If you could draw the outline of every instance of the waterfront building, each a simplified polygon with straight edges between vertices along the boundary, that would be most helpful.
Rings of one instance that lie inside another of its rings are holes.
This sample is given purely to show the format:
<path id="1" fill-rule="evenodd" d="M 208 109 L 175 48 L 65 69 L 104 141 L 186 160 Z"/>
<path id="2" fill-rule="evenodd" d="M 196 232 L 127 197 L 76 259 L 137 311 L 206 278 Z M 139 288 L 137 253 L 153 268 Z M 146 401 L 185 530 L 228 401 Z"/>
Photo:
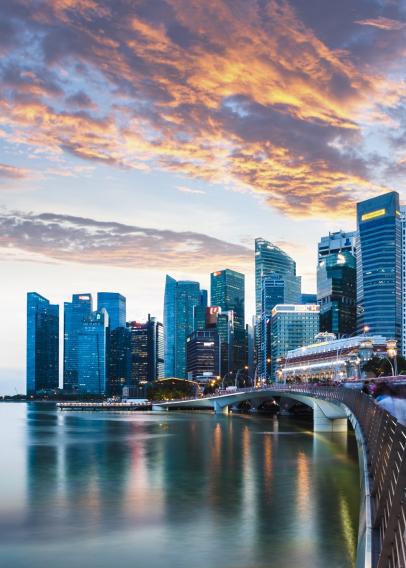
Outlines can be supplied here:
<path id="1" fill-rule="evenodd" d="M 103 395 L 107 393 L 107 374 L 108 352 L 108 336 L 109 318 L 106 310 L 102 307 L 101 311 L 95 311 L 85 318 L 78 334 L 78 390 L 83 393 Z"/>
<path id="2" fill-rule="evenodd" d="M 245 328 L 245 278 L 244 274 L 228 269 L 222 270 L 211 273 L 211 305 L 220 307 L 222 313 L 233 311 L 233 342 L 232 347 L 233 353 L 229 362 L 230 370 L 236 371 L 245 367 L 247 363 L 247 346 Z"/>
<path id="3" fill-rule="evenodd" d="M 100 311 L 104 308 L 107 312 L 109 316 L 109 320 L 110 332 L 117 328 L 126 326 L 126 298 L 122 295 L 116 292 L 98 292 L 97 297 L 97 310 Z"/>
<path id="4" fill-rule="evenodd" d="M 47 391 L 57 389 L 59 385 L 59 305 L 54 304 L 50 304 L 49 300 L 34 291 L 27 294 L 27 333 L 26 356 L 26 390 L 28 395 L 33 395 L 43 391 Z"/>
<path id="5" fill-rule="evenodd" d="M 286 302 L 301 304 L 301 278 L 296 275 L 296 263 L 290 256 L 277 246 L 270 242 L 262 238 L 255 239 L 255 283 L 256 315 L 258 321 L 262 313 L 262 282 L 264 277 L 270 273 L 278 274 L 282 276 L 284 280 Z"/>
<path id="6" fill-rule="evenodd" d="M 140 387 L 142 388 L 147 384 L 164 378 L 164 339 L 163 324 L 149 314 L 146 323 L 141 323 L 134 321 L 126 323 L 130 334 L 131 368 L 130 379 L 126 384 L 132 390 Z"/>
<path id="7" fill-rule="evenodd" d="M 350 379 L 358 379 L 362 370 L 362 356 L 368 358 L 374 356 L 385 357 L 387 352 L 386 338 L 379 335 L 362 335 L 336 340 L 333 334 L 321 334 L 318 341 L 311 344 L 288 351 L 285 357 L 280 361 L 277 373 L 278 380 L 283 382 L 290 381 L 330 380 L 343 381 Z"/>
<path id="8" fill-rule="evenodd" d="M 271 316 L 271 377 L 275 380 L 275 373 L 278 366 L 278 360 L 286 355 L 288 351 L 313 343 L 315 337 L 319 332 L 319 306 L 316 304 L 299 305 L 289 304 L 278 304 L 273 308 Z"/>
<path id="9" fill-rule="evenodd" d="M 357 204 L 357 219 L 359 239 L 357 247 L 357 328 L 360 334 L 367 325 L 371 334 L 384 336 L 388 339 L 401 340 L 402 302 L 402 279 L 401 275 L 402 253 L 401 219 L 398 193 L 393 191 L 364 201 Z"/>
<path id="10" fill-rule="evenodd" d="M 192 332 L 187 339 L 187 378 L 204 384 L 216 378 L 220 377 L 220 339 L 216 330 L 201 330 Z"/>
<path id="11" fill-rule="evenodd" d="M 402 331 L 401 344 L 401 353 L 404 358 L 406 358 L 406 207 L 401 205 L 400 209 L 401 217 L 400 215 L 401 223 L 401 232 L 402 252 L 401 256 L 402 292 L 402 314 L 401 316 L 402 320 L 401 327 Z"/>
<path id="12" fill-rule="evenodd" d="M 67 391 L 74 391 L 78 389 L 78 335 L 86 318 L 88 318 L 92 312 L 92 297 L 90 293 L 72 294 L 72 302 L 64 302 L 64 348 L 63 371 L 63 388 Z"/>
<path id="13" fill-rule="evenodd" d="M 190 281 L 177 281 L 167 274 L 166 279 L 164 305 L 165 353 L 165 377 L 186 378 L 186 339 L 192 333 L 194 325 L 194 307 L 200 304 L 200 286 L 198 282 Z"/>
<path id="14" fill-rule="evenodd" d="M 320 307 L 320 330 L 333 333 L 338 337 L 354 334 L 356 330 L 356 258 L 350 251 L 343 251 L 341 252 L 333 252 L 319 259 L 317 270 L 317 300 Z"/>
<path id="15" fill-rule="evenodd" d="M 122 391 L 124 386 L 129 384 L 131 380 L 131 335 L 130 330 L 126 327 L 118 327 L 108 333 L 108 370 L 107 393 L 111 396 L 122 396 Z"/>

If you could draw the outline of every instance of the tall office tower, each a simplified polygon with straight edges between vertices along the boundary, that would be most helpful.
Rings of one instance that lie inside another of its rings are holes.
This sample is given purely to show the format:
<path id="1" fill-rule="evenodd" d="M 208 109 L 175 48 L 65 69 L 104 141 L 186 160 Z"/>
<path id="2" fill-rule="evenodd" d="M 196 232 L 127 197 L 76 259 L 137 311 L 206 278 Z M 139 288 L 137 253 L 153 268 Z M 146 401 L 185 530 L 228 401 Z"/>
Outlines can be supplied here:
<path id="1" fill-rule="evenodd" d="M 59 385 L 59 306 L 52 304 L 44 297 L 34 292 L 27 293 L 27 334 L 26 357 L 26 390 L 28 395 L 32 395 L 42 391 L 57 389 Z"/>
<path id="2" fill-rule="evenodd" d="M 78 389 L 78 335 L 82 327 L 84 321 L 89 317 L 92 312 L 92 298 L 91 294 L 85 293 L 72 295 L 72 302 L 64 302 L 64 351 L 63 374 L 63 388 L 67 391 L 74 391 Z"/>
<path id="3" fill-rule="evenodd" d="M 321 237 L 320 241 L 318 244 L 318 260 L 333 253 L 345 252 L 345 251 L 349 252 L 355 256 L 356 254 L 356 245 L 357 231 L 347 232 L 341 230 L 336 232 L 330 232 L 328 236 Z"/>
<path id="4" fill-rule="evenodd" d="M 342 252 L 334 252 L 321 258 L 318 263 L 317 272 L 317 288 L 318 290 L 317 301 L 320 307 L 320 331 L 333 333 L 338 337 L 354 334 L 356 331 L 356 260 L 353 254 L 347 250 Z"/>
<path id="5" fill-rule="evenodd" d="M 134 321 L 126 323 L 130 333 L 131 359 L 131 377 L 126 386 L 137 387 L 164 378 L 164 342 L 163 325 L 155 317 L 151 317 L 148 313 L 148 319 L 146 323 L 141 323 Z"/>
<path id="6" fill-rule="evenodd" d="M 402 322 L 401 326 L 402 330 L 401 347 L 401 352 L 403 357 L 406 357 L 406 207 L 402 205 L 400 209 L 401 215 L 402 255 L 401 265 L 402 283 Z"/>
<path id="7" fill-rule="evenodd" d="M 317 304 L 297 305 L 286 305 L 277 305 L 273 308 L 271 317 L 272 335 L 272 339 L 271 356 L 272 360 L 271 369 L 271 379 L 275 380 L 275 373 L 278 366 L 278 359 L 285 356 L 289 350 L 312 344 L 316 335 L 319 331 L 319 307 Z"/>
<path id="8" fill-rule="evenodd" d="M 391 192 L 366 200 L 357 204 L 357 219 L 359 240 L 357 248 L 357 328 L 360 333 L 367 325 L 371 334 L 382 335 L 388 339 L 401 340 L 402 296 L 402 244 L 399 196 L 397 192 Z"/>
<path id="9" fill-rule="evenodd" d="M 208 291 L 204 289 L 200 290 L 200 305 L 204 307 L 207 307 L 208 305 Z"/>
<path id="10" fill-rule="evenodd" d="M 165 377 L 186 378 L 186 339 L 193 330 L 194 307 L 200 303 L 200 286 L 198 282 L 188 281 L 177 281 L 167 274 L 166 279 L 164 304 L 165 354 Z"/>
<path id="11" fill-rule="evenodd" d="M 272 272 L 282 276 L 285 284 L 285 297 L 290 298 L 284 302 L 291 303 L 301 303 L 301 278 L 296 275 L 296 264 L 294 260 L 281 249 L 272 243 L 261 238 L 255 239 L 255 273 L 256 315 L 258 320 L 261 316 L 262 310 L 262 278 Z"/>
<path id="12" fill-rule="evenodd" d="M 120 294 L 115 292 L 98 292 L 97 297 L 97 310 L 101 311 L 102 308 L 106 309 L 109 316 L 110 330 L 111 331 L 119 327 L 126 327 L 126 298 Z"/>
<path id="13" fill-rule="evenodd" d="M 187 378 L 198 382 L 204 384 L 220 376 L 220 340 L 217 331 L 213 330 L 200 330 L 192 332 L 187 339 Z"/>
<path id="14" fill-rule="evenodd" d="M 233 311 L 234 315 L 234 328 L 233 345 L 232 370 L 236 371 L 245 367 L 247 363 L 247 346 L 245 330 L 245 275 L 229 269 L 225 269 L 211 274 L 211 305 L 221 307 L 222 312 L 228 312 Z"/>
<path id="15" fill-rule="evenodd" d="M 108 343 L 108 366 L 107 393 L 111 396 L 121 396 L 124 386 L 129 384 L 131 377 L 131 335 L 130 330 L 126 327 L 119 327 L 109 332 Z"/>
<path id="16" fill-rule="evenodd" d="M 78 334 L 78 390 L 83 393 L 96 394 L 105 394 L 107 390 L 108 339 L 108 334 L 109 320 L 107 311 L 102 307 L 102 310 L 93 312 L 85 318 Z"/>
<path id="17" fill-rule="evenodd" d="M 206 312 L 208 308 L 205 306 L 200 304 L 195 306 L 194 305 L 193 314 L 193 329 L 194 331 L 201 330 L 205 330 L 206 328 Z"/>

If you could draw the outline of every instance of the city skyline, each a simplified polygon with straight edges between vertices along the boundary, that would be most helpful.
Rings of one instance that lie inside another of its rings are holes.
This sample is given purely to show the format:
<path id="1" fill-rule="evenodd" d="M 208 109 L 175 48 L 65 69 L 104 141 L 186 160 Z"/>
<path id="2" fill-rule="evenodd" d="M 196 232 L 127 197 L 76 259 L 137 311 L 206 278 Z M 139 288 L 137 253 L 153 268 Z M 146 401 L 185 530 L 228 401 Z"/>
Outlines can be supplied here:
<path id="1" fill-rule="evenodd" d="M 405 201 L 405 88 L 403 54 L 406 26 L 406 8 L 395 3 L 348 1 L 332 6 L 318 1 L 251 2 L 216 0 L 191 6 L 186 0 L 123 2 L 65 2 L 46 0 L 35 5 L 24 0 L 5 0 L 0 7 L 1 26 L 0 41 L 0 260 L 2 264 L 2 310 L 7 326 L 0 333 L 4 354 L 0 366 L 0 390 L 7 380 L 24 384 L 24 348 L 18 339 L 25 333 L 24 300 L 27 289 L 39 291 L 61 306 L 73 291 L 111 289 L 125 294 L 132 318 L 143 319 L 149 311 L 162 319 L 162 301 L 165 273 L 169 273 L 179 280 L 196 280 L 207 289 L 210 271 L 225 267 L 246 274 L 247 321 L 254 309 L 253 270 L 250 244 L 260 235 L 294 256 L 304 292 L 314 292 L 318 239 L 330 231 L 354 230 L 355 202 L 394 189 Z"/>

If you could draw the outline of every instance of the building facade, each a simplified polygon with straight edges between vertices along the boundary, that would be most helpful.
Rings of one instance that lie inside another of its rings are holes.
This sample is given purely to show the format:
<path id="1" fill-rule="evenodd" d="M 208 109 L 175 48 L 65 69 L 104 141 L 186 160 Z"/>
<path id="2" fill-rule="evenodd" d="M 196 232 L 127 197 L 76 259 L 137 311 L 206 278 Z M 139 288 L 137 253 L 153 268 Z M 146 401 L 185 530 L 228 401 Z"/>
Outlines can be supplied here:
<path id="1" fill-rule="evenodd" d="M 222 313 L 233 311 L 233 335 L 232 356 L 229 362 L 230 370 L 236 371 L 243 368 L 247 363 L 247 345 L 245 329 L 245 278 L 244 274 L 228 269 L 211 273 L 211 306 L 216 306 L 220 307 Z"/>
<path id="2" fill-rule="evenodd" d="M 148 318 L 145 323 L 141 323 L 134 321 L 126 323 L 130 332 L 131 364 L 131 378 L 128 384 L 131 387 L 138 387 L 164 378 L 164 333 L 162 323 L 148 314 Z"/>
<path id="3" fill-rule="evenodd" d="M 104 308 L 107 312 L 109 317 L 109 321 L 110 331 L 112 331 L 119 327 L 126 327 L 126 298 L 122 295 L 116 292 L 99 292 L 97 295 L 97 310 L 100 311 Z"/>
<path id="4" fill-rule="evenodd" d="M 124 386 L 129 384 L 131 377 L 131 335 L 130 330 L 126 327 L 118 327 L 113 330 L 108 332 L 108 368 L 107 393 L 111 396 L 122 396 L 122 391 Z"/>
<path id="5" fill-rule="evenodd" d="M 194 307 L 200 304 L 200 286 L 198 282 L 188 281 L 178 281 L 167 275 L 166 279 L 164 303 L 165 355 L 165 377 L 180 378 L 186 378 L 186 339 L 192 333 L 194 324 Z"/>
<path id="6" fill-rule="evenodd" d="M 42 391 L 48 391 L 57 389 L 59 385 L 59 306 L 55 304 L 50 304 L 49 300 L 37 293 L 30 291 L 27 295 L 27 332 L 26 355 L 26 387 L 27 395 L 34 395 Z"/>
<path id="7" fill-rule="evenodd" d="M 397 192 L 392 192 L 357 203 L 358 242 L 357 247 L 357 329 L 360 334 L 366 326 L 372 335 L 381 335 L 387 338 L 397 340 L 400 344 L 401 338 L 402 308 L 402 251 L 401 216 L 399 202 L 399 196 Z"/>
<path id="8" fill-rule="evenodd" d="M 78 390 L 78 338 L 84 322 L 90 315 L 93 309 L 92 304 L 92 297 L 90 293 L 72 294 L 72 302 L 64 302 L 64 348 L 63 371 L 63 387 L 65 391 L 72 392 Z"/>
<path id="9" fill-rule="evenodd" d="M 363 335 L 335 340 L 334 336 L 320 333 L 319 341 L 307 346 L 288 351 L 285 358 L 281 361 L 277 375 L 279 380 L 283 382 L 290 381 L 300 381 L 304 382 L 323 380 L 343 381 L 351 379 L 357 379 L 361 376 L 363 360 L 373 356 L 385 356 L 387 348 L 384 336 Z"/>
<path id="10" fill-rule="evenodd" d="M 107 379 L 108 353 L 108 334 L 109 320 L 107 311 L 103 307 L 102 310 L 93 312 L 85 319 L 78 334 L 78 391 L 82 393 L 102 395 L 106 394 L 108 389 Z"/>
<path id="11" fill-rule="evenodd" d="M 319 332 L 319 306 L 316 304 L 299 305 L 289 304 L 277 305 L 272 309 L 271 330 L 272 337 L 271 340 L 271 376 L 274 381 L 276 377 L 276 373 L 279 363 L 279 359 L 284 358 L 289 351 L 313 343 L 315 337 Z"/>
<path id="12" fill-rule="evenodd" d="M 401 215 L 401 228 L 402 250 L 401 268 L 402 290 L 402 322 L 401 353 L 404 358 L 406 358 L 406 207 L 402 205 L 400 209 Z"/>
<path id="13" fill-rule="evenodd" d="M 220 377 L 220 340 L 217 331 L 213 330 L 199 330 L 192 333 L 187 339 L 187 378 L 204 384 L 216 378 Z"/>

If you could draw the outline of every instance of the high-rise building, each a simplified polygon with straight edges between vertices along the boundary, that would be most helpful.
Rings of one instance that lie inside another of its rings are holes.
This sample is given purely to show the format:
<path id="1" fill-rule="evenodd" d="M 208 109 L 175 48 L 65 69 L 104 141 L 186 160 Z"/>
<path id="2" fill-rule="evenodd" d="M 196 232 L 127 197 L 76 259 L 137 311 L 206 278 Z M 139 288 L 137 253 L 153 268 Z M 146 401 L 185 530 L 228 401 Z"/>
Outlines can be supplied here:
<path id="1" fill-rule="evenodd" d="M 350 232 L 338 231 L 322 237 L 318 245 L 317 290 L 317 301 L 320 306 L 320 330 L 334 333 L 337 337 L 354 334 L 356 330 L 356 232 Z"/>
<path id="2" fill-rule="evenodd" d="M 315 337 L 319 331 L 319 307 L 317 304 L 297 305 L 286 305 L 276 305 L 272 311 L 272 340 L 271 357 L 272 379 L 275 380 L 275 372 L 278 366 L 278 359 L 286 356 L 287 352 L 298 347 L 305 346 L 313 343 Z"/>
<path id="3" fill-rule="evenodd" d="M 356 252 L 356 245 L 357 235 L 356 231 L 349 232 L 341 231 L 330 232 L 328 236 L 321 237 L 320 241 L 318 244 L 318 260 L 333 253 L 345 252 L 345 251 L 349 252 L 355 256 Z"/>
<path id="4" fill-rule="evenodd" d="M 262 279 L 271 272 L 282 276 L 284 280 L 285 292 L 285 297 L 290 299 L 284 301 L 290 303 L 301 303 L 301 278 L 296 275 L 296 263 L 290 256 L 277 246 L 266 240 L 258 237 L 255 241 L 255 277 L 256 311 L 257 320 L 261 317 L 262 311 Z"/>
<path id="5" fill-rule="evenodd" d="M 101 311 L 103 307 L 108 312 L 110 325 L 110 332 L 117 328 L 126 326 L 126 298 L 121 294 L 114 292 L 98 292 L 97 297 L 97 310 Z"/>
<path id="6" fill-rule="evenodd" d="M 360 333 L 367 327 L 370 333 L 374 335 L 382 335 L 388 339 L 401 340 L 402 298 L 402 279 L 401 275 L 402 255 L 401 217 L 398 193 L 393 191 L 364 201 L 357 204 L 357 219 L 359 240 L 357 246 L 357 328 Z"/>
<path id="7" fill-rule="evenodd" d="M 200 286 L 198 282 L 188 281 L 177 281 L 167 274 L 166 279 L 164 304 L 165 354 L 165 377 L 186 378 L 186 338 L 193 332 L 194 318 L 194 307 L 200 304 Z"/>
<path id="8" fill-rule="evenodd" d="M 107 311 L 102 307 L 101 311 L 92 312 L 83 322 L 78 334 L 78 391 L 91 394 L 105 394 L 107 390 L 108 341 L 108 334 L 109 320 Z"/>
<path id="9" fill-rule="evenodd" d="M 206 383 L 220 376 L 220 340 L 217 331 L 213 330 L 200 330 L 192 332 L 187 339 L 187 378 L 202 383 Z"/>
<path id="10" fill-rule="evenodd" d="M 142 386 L 148 383 L 164 378 L 164 350 L 163 325 L 155 317 L 151 317 L 148 313 L 148 319 L 146 323 L 141 323 L 134 321 L 126 323 L 130 332 L 131 358 L 131 377 L 127 385 L 132 388 Z"/>
<path id="11" fill-rule="evenodd" d="M 27 295 L 27 319 L 26 386 L 27 394 L 32 395 L 43 391 L 47 391 L 57 389 L 59 385 L 59 306 L 54 304 L 50 304 L 49 300 L 37 293 L 30 291 Z"/>
<path id="12" fill-rule="evenodd" d="M 124 386 L 129 384 L 131 377 L 131 335 L 130 330 L 126 327 L 118 327 L 108 333 L 108 368 L 107 391 L 110 396 L 121 396 Z"/>
<path id="13" fill-rule="evenodd" d="M 402 205 L 400 209 L 401 215 L 401 228 L 402 250 L 401 270 L 402 278 L 402 321 L 401 326 L 402 330 L 401 347 L 401 352 L 402 356 L 406 358 L 406 207 Z"/>
<path id="14" fill-rule="evenodd" d="M 229 269 L 227 269 L 211 273 L 211 305 L 221 307 L 222 313 L 233 311 L 234 315 L 234 319 L 233 353 L 231 363 L 232 370 L 236 371 L 245 367 L 247 363 L 247 345 L 245 329 L 245 275 Z"/>
<path id="15" fill-rule="evenodd" d="M 64 390 L 69 391 L 74 391 L 78 389 L 78 335 L 82 327 L 84 321 L 89 317 L 92 312 L 92 297 L 90 293 L 72 294 L 72 302 L 64 302 L 64 350 L 63 373 L 63 382 Z"/>
<path id="16" fill-rule="evenodd" d="M 317 294 L 315 293 L 302 293 L 301 296 L 301 302 L 302 304 L 311 303 L 317 303 Z"/>

